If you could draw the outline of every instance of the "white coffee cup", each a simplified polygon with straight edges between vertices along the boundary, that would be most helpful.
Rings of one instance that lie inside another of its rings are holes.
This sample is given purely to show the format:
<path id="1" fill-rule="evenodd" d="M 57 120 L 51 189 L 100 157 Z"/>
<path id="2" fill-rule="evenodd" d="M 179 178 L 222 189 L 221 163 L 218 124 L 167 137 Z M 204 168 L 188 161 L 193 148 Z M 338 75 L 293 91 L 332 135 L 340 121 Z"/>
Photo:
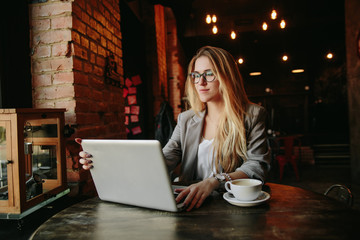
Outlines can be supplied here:
<path id="1" fill-rule="evenodd" d="M 255 179 L 237 179 L 235 180 L 226 182 L 225 184 L 225 188 L 228 192 L 232 193 L 237 200 L 244 201 L 251 201 L 256 199 L 260 195 L 262 187 L 262 181 Z"/>

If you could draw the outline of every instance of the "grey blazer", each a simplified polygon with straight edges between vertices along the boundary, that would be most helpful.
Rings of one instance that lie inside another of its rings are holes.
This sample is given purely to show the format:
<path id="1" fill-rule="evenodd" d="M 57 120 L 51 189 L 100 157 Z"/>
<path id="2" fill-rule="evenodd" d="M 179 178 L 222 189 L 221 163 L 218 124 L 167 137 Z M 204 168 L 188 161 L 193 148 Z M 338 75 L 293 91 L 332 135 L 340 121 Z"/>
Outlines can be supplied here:
<path id="1" fill-rule="evenodd" d="M 175 169 L 177 165 L 181 163 L 181 172 L 180 181 L 191 181 L 196 180 L 196 172 L 198 148 L 201 138 L 203 125 L 204 121 L 205 111 L 201 112 L 197 116 L 193 110 L 189 110 L 179 114 L 177 124 L 170 139 L 163 149 L 164 156 L 166 160 L 169 171 L 171 172 Z M 240 165 L 235 171 L 242 171 L 250 177 L 262 180 L 264 182 L 267 174 L 270 168 L 270 152 L 268 146 L 265 126 L 266 112 L 264 108 L 255 104 L 249 104 L 247 107 L 247 113 L 245 117 L 245 122 L 247 145 L 247 160 Z"/>

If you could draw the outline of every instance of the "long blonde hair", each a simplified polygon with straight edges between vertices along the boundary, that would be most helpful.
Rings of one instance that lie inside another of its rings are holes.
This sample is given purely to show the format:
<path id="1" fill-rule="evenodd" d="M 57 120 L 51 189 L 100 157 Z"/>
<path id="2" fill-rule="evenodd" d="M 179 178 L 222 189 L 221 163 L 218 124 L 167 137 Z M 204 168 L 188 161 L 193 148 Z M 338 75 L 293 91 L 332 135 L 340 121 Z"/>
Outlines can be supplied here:
<path id="1" fill-rule="evenodd" d="M 249 102 L 243 84 L 243 80 L 238 68 L 237 64 L 232 55 L 223 49 L 209 46 L 205 46 L 198 50 L 197 54 L 193 57 L 189 64 L 188 71 L 188 75 L 185 87 L 186 94 L 191 108 L 197 113 L 206 109 L 206 103 L 201 102 L 195 87 L 190 78 L 189 74 L 194 71 L 195 62 L 199 57 L 204 56 L 208 57 L 214 69 L 213 70 L 219 83 L 219 91 L 223 98 L 225 107 L 224 112 L 220 120 L 215 139 L 213 143 L 214 149 L 214 164 L 218 173 L 222 167 L 224 172 L 232 172 L 242 164 L 241 160 L 246 161 L 246 132 L 244 122 L 244 117 L 246 113 L 246 107 Z"/>

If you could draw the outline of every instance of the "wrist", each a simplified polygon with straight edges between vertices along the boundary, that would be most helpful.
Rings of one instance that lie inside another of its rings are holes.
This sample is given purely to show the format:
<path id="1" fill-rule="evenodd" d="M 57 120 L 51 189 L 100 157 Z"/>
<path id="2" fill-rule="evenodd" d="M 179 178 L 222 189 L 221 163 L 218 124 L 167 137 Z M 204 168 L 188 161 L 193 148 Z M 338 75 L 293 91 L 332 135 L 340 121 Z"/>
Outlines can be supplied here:
<path id="1" fill-rule="evenodd" d="M 220 188 L 219 187 L 221 183 L 214 177 L 209 177 L 211 178 L 208 178 L 209 183 L 212 187 L 214 189 Z"/>
<path id="2" fill-rule="evenodd" d="M 219 181 L 220 183 L 224 183 L 228 181 L 232 181 L 232 179 L 229 174 L 225 173 L 216 173 L 218 174 L 213 174 L 213 177 Z"/>

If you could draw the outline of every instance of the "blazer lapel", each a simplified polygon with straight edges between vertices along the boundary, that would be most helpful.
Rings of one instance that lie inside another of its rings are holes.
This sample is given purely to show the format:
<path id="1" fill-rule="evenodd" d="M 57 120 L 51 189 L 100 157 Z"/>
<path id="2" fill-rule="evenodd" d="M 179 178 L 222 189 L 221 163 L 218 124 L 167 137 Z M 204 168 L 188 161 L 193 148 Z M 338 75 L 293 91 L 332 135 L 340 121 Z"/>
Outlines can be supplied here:
<path id="1" fill-rule="evenodd" d="M 183 175 L 183 181 L 190 181 L 194 179 L 197 162 L 198 147 L 200 143 L 202 130 L 204 121 L 205 111 L 201 111 L 198 115 L 194 115 L 191 120 L 190 120 L 186 129 L 185 138 L 184 137 L 183 156 L 184 161 L 183 164 L 183 173 L 188 173 L 185 175 Z"/>

